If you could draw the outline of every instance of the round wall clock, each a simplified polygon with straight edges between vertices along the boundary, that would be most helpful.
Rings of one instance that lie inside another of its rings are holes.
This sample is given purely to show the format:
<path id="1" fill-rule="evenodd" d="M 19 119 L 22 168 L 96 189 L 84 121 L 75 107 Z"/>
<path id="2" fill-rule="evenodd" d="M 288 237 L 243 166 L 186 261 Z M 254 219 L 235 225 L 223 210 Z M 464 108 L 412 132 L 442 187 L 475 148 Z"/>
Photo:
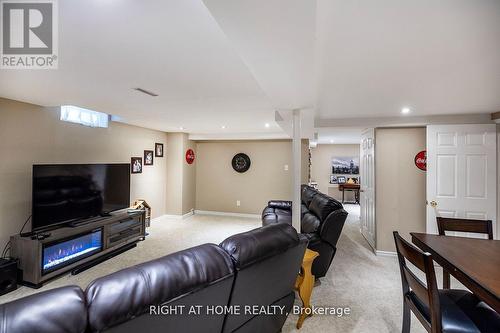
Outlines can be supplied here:
<path id="1" fill-rule="evenodd" d="M 243 153 L 238 153 L 233 157 L 232 161 L 232 165 L 233 169 L 237 172 L 242 173 L 246 172 L 250 167 L 251 163 L 249 156 Z"/>

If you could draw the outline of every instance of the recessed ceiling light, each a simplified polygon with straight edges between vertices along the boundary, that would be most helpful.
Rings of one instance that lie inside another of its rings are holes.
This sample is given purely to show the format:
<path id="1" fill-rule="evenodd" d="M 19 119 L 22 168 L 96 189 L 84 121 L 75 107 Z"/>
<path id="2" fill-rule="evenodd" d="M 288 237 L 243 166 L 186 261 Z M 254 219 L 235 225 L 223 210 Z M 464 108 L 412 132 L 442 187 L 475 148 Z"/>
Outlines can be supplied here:
<path id="1" fill-rule="evenodd" d="M 184 130 L 185 128 L 181 126 L 182 127 L 179 127 L 180 130 Z"/>
<path id="2" fill-rule="evenodd" d="M 270 127 L 270 124 L 269 123 L 265 123 L 265 127 L 268 128 Z"/>
<path id="3" fill-rule="evenodd" d="M 330 143 L 333 143 L 335 141 L 332 139 L 331 138 Z"/>
<path id="4" fill-rule="evenodd" d="M 403 107 L 401 111 L 402 114 L 407 114 L 411 112 L 411 109 L 408 107 Z"/>
<path id="5" fill-rule="evenodd" d="M 221 126 L 222 129 L 226 129 L 226 126 L 224 125 Z"/>

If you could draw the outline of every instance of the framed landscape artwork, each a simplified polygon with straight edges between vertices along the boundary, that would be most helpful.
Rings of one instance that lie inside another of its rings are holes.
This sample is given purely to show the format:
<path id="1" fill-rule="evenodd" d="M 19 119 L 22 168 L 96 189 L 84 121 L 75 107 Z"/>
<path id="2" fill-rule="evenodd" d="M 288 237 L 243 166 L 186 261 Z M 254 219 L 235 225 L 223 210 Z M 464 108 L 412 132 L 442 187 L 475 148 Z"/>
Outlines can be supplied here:
<path id="1" fill-rule="evenodd" d="M 349 157 L 333 157 L 332 160 L 332 174 L 359 174 L 359 156 L 353 156 Z"/>

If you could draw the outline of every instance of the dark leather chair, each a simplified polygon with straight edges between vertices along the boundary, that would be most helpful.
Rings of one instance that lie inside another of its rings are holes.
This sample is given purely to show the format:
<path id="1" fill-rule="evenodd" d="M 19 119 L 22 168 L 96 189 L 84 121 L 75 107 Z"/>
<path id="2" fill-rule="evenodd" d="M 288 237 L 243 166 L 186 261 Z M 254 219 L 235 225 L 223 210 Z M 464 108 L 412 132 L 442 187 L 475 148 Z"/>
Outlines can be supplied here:
<path id="1" fill-rule="evenodd" d="M 225 315 L 188 315 L 190 305 L 210 306 L 226 305 L 228 303 L 234 278 L 234 269 L 229 255 L 221 248 L 213 244 L 206 244 L 185 250 L 99 278 L 91 283 L 85 291 L 88 307 L 90 332 L 151 332 L 221 332 Z M 154 315 L 150 315 L 150 306 L 157 306 Z"/>
<path id="2" fill-rule="evenodd" d="M 475 233 L 482 234 L 486 234 L 491 241 L 493 239 L 493 235 L 492 220 L 476 220 L 455 218 L 451 218 L 437 217 L 437 222 L 439 235 L 445 235 L 446 231 L 465 232 Z M 443 289 L 450 289 L 450 273 L 443 269 Z"/>
<path id="3" fill-rule="evenodd" d="M 69 333 L 108 332 L 115 333 L 139 332 L 143 333 L 154 332 L 252 332 L 275 333 L 280 332 L 294 301 L 293 285 L 298 273 L 307 242 L 305 237 L 298 235 L 294 228 L 286 224 L 278 224 L 257 229 L 228 238 L 219 245 L 206 244 L 191 248 L 102 277 L 91 282 L 84 293 L 79 287 L 73 286 L 51 290 L 0 305 L 0 333 Z M 244 307 L 255 305 L 265 307 L 276 305 L 284 306 L 284 312 L 269 314 L 248 314 Z M 240 314 L 223 312 L 230 305 L 241 305 Z"/>
<path id="4" fill-rule="evenodd" d="M 242 308 L 256 306 L 260 307 L 267 306 L 281 306 L 284 311 L 275 316 L 263 315 L 256 316 L 247 314 L 233 315 L 229 314 L 226 319 L 223 332 L 279 332 L 286 319 L 287 315 L 291 310 L 294 300 L 293 287 L 299 271 L 307 244 L 306 237 L 297 235 L 294 229 L 287 224 L 277 224 L 233 236 L 222 242 L 220 246 L 230 254 L 235 264 L 236 276 L 232 291 L 229 305 Z"/>
<path id="5" fill-rule="evenodd" d="M 429 253 L 424 253 L 405 240 L 394 230 L 394 236 L 401 274 L 403 294 L 403 316 L 402 333 L 410 332 L 411 311 L 415 314 L 426 330 L 433 333 L 443 332 L 448 333 L 485 333 L 500 332 L 500 315 L 470 292 L 463 290 L 448 289 L 444 290 L 438 290 L 432 257 Z M 425 274 L 425 284 L 407 267 L 407 260 Z"/>
<path id="6" fill-rule="evenodd" d="M 301 190 L 301 231 L 309 240 L 308 248 L 319 253 L 312 266 L 312 273 L 318 278 L 325 276 L 330 266 L 336 252 L 336 246 L 348 214 L 343 208 L 343 205 L 338 201 L 322 193 L 307 185 L 302 185 Z M 262 222 L 264 226 L 277 223 L 292 223 L 292 201 L 270 200 L 266 208 L 262 211 Z"/>
<path id="7" fill-rule="evenodd" d="M 87 310 L 83 291 L 78 286 L 70 286 L 42 292 L 7 303 L 0 305 L 0 333 L 29 333 L 33 332 L 40 333 L 85 333 L 87 326 Z"/>

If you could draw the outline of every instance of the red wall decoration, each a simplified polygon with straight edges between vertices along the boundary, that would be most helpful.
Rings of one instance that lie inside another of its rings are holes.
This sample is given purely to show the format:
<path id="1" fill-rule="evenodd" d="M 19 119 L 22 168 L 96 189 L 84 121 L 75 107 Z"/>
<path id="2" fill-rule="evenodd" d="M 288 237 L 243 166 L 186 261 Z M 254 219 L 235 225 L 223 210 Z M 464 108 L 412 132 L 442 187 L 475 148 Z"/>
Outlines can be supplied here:
<path id="1" fill-rule="evenodd" d="M 192 149 L 188 149 L 186 152 L 185 159 L 186 157 L 186 161 L 188 164 L 192 164 L 194 162 L 195 158 L 195 154 L 193 150 Z"/>
<path id="2" fill-rule="evenodd" d="M 414 159 L 415 165 L 416 165 L 418 169 L 425 171 L 427 170 L 427 168 L 426 164 L 427 160 L 426 152 L 425 150 L 423 151 L 419 151 L 421 152 L 417 153 Z"/>

